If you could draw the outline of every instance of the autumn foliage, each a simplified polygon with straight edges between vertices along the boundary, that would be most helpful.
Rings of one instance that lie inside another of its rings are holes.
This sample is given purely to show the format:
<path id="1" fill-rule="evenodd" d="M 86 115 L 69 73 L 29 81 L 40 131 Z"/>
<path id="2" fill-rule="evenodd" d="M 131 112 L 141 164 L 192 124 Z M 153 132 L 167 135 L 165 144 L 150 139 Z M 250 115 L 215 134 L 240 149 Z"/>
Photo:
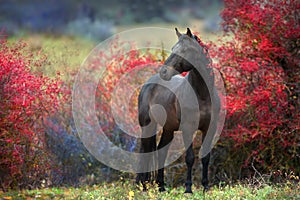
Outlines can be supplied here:
<path id="1" fill-rule="evenodd" d="M 241 1 L 231 0 L 225 0 L 225 7 L 221 15 L 224 21 L 223 26 L 226 38 L 219 41 L 218 45 L 212 47 L 211 53 L 218 62 L 214 66 L 219 69 L 225 81 L 227 93 L 227 126 L 223 133 L 225 145 L 232 145 L 231 154 L 226 162 L 233 168 L 232 173 L 238 177 L 249 176 L 246 169 L 253 170 L 257 168 L 261 173 L 279 170 L 300 172 L 299 166 L 300 158 L 300 122 L 299 108 L 300 54 L 300 30 L 299 17 L 300 2 L 296 0 L 287 1 L 275 0 L 266 1 L 254 0 L 245 0 Z M 236 163 L 234 167 L 231 163 Z"/>
<path id="2" fill-rule="evenodd" d="M 300 54 L 300 18 L 299 14 L 300 4 L 298 0 L 285 1 L 281 0 L 225 0 L 225 7 L 221 14 L 223 20 L 224 37 L 215 44 L 210 44 L 209 51 L 214 60 L 214 67 L 221 73 L 225 83 L 227 95 L 227 116 L 226 125 L 216 151 L 222 148 L 222 161 L 215 160 L 212 168 L 216 167 L 232 179 L 250 176 L 258 172 L 267 173 L 279 170 L 300 173 L 300 114 L 299 110 Z M 43 183 L 45 177 L 49 177 L 53 161 L 51 153 L 61 154 L 60 150 L 69 150 L 66 163 L 75 160 L 68 155 L 76 155 L 71 151 L 82 145 L 78 139 L 74 136 L 76 132 L 71 115 L 71 105 L 70 92 L 73 88 L 71 83 L 63 84 L 58 78 L 51 79 L 35 72 L 37 68 L 42 67 L 45 60 L 43 56 L 28 52 L 25 44 L 21 42 L 10 44 L 3 38 L 0 42 L 0 179 L 1 188 L 11 188 L 38 187 Z M 129 126 L 137 122 L 136 111 L 138 88 L 127 87 L 127 82 L 139 86 L 156 71 L 160 62 L 164 60 L 165 56 L 163 52 L 153 52 L 147 49 L 125 52 L 122 48 L 123 43 L 116 40 L 107 51 L 99 51 L 90 67 L 105 66 L 105 72 L 98 83 L 95 95 L 96 105 L 96 112 L 100 125 L 112 140 L 121 138 L 114 131 L 116 124 L 116 116 L 124 120 L 124 126 Z M 45 133 L 49 129 L 53 132 L 52 137 L 53 142 L 52 151 L 47 149 Z M 136 146 L 132 143 L 128 146 L 130 140 L 125 140 L 125 149 L 131 151 Z M 122 102 L 128 102 L 129 97 L 130 106 L 123 111 Z M 91 162 L 82 163 L 82 170 L 87 169 Z M 60 146 L 53 148 L 57 141 L 61 142 Z M 138 127 L 124 127 L 128 130 L 133 130 Z M 82 151 L 77 151 L 78 157 L 82 156 Z M 73 171 L 69 170 L 67 175 L 72 176 Z M 63 136 L 70 139 L 64 141 Z M 70 143 L 70 147 L 66 147 Z"/>
<path id="3" fill-rule="evenodd" d="M 1 187 L 5 188 L 10 187 L 35 187 L 41 184 L 48 171 L 51 164 L 51 157 L 46 150 L 42 121 L 45 117 L 50 116 L 59 105 L 60 81 L 56 79 L 51 79 L 32 72 L 30 68 L 37 68 L 41 66 L 44 57 L 32 54 L 26 50 L 26 44 L 21 42 L 10 44 L 4 39 L 1 39 L 0 44 L 0 99 L 1 101 L 0 108 L 0 167 Z"/>
<path id="4" fill-rule="evenodd" d="M 163 59 L 163 52 L 157 51 L 154 53 L 149 51 L 149 49 L 137 50 L 134 44 L 130 44 L 131 46 L 129 51 L 125 51 L 124 46 L 128 45 L 128 42 L 114 40 L 111 45 L 111 50 L 108 52 L 102 50 L 98 53 L 100 58 L 104 58 L 99 66 L 105 66 L 106 73 L 101 78 L 97 87 L 96 94 L 96 104 L 97 116 L 99 117 L 102 129 L 109 132 L 113 130 L 116 125 L 115 120 L 122 119 L 121 125 L 122 125 L 124 129 L 131 133 L 135 132 L 137 128 L 139 128 L 137 121 L 137 99 L 139 90 L 143 84 L 152 74 L 156 73 L 159 68 L 160 60 Z"/>

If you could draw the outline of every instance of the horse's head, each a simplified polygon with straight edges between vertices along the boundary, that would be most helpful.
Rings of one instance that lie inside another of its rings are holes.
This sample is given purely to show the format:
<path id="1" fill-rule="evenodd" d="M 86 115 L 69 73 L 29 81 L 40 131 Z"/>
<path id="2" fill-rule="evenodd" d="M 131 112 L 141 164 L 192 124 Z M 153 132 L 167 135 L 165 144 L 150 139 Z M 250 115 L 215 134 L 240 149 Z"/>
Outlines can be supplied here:
<path id="1" fill-rule="evenodd" d="M 195 59 L 199 59 L 199 57 L 203 52 L 203 48 L 205 48 L 198 44 L 200 41 L 198 37 L 191 33 L 190 29 L 188 27 L 186 34 L 182 34 L 175 28 L 177 36 L 178 36 L 178 41 L 172 48 L 172 52 L 170 56 L 169 56 L 160 70 L 160 77 L 165 80 L 170 80 L 174 75 L 189 71 L 193 69 L 195 67 L 190 63 L 195 63 L 194 61 Z"/>

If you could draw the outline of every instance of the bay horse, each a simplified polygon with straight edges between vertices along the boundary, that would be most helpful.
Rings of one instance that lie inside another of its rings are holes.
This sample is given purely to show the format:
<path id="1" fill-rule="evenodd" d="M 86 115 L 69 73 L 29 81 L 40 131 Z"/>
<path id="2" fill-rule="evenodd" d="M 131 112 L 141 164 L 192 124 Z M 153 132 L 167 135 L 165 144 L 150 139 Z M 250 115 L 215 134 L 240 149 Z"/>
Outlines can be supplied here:
<path id="1" fill-rule="evenodd" d="M 160 191 L 164 191 L 164 166 L 169 147 L 174 137 L 174 131 L 182 131 L 183 142 L 186 152 L 185 160 L 187 167 L 186 189 L 184 193 L 192 193 L 192 167 L 195 159 L 192 142 L 195 131 L 200 130 L 203 135 L 203 141 L 207 137 L 206 147 L 203 148 L 209 149 L 202 157 L 203 170 L 202 173 L 202 183 L 204 191 L 208 190 L 208 167 L 210 159 L 210 149 L 213 140 L 213 136 L 207 134 L 209 127 L 213 125 L 212 131 L 216 131 L 216 123 L 211 119 L 217 119 L 212 116 L 217 115 L 219 108 L 219 101 L 217 93 L 214 87 L 214 76 L 210 66 L 211 60 L 209 57 L 207 48 L 203 45 L 198 37 L 191 33 L 191 31 L 188 27 L 186 34 L 182 34 L 175 28 L 178 39 L 178 42 L 173 46 L 171 55 L 166 60 L 160 69 L 159 73 L 151 77 L 143 86 L 139 94 L 138 101 L 138 115 L 139 123 L 142 129 L 140 153 L 145 153 L 139 164 L 141 169 L 136 178 L 137 183 L 142 183 L 145 190 L 145 184 L 150 181 L 151 163 L 151 154 L 145 154 L 158 150 L 158 170 L 156 180 Z M 156 143 L 157 124 L 162 125 L 162 134 L 158 146 Z M 184 77 L 179 74 L 185 72 L 189 73 Z M 159 110 L 163 108 L 164 111 Z"/>

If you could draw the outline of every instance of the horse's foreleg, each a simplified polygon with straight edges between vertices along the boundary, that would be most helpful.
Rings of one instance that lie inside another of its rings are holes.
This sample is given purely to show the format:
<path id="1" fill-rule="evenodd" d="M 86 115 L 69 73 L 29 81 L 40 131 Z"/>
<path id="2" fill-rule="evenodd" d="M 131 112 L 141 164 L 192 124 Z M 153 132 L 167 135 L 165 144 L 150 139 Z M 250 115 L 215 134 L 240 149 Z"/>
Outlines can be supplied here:
<path id="1" fill-rule="evenodd" d="M 165 161 L 168 151 L 170 144 L 174 136 L 174 132 L 172 131 L 163 130 L 162 136 L 161 137 L 160 142 L 158 146 L 158 167 L 159 167 L 157 176 L 157 180 L 156 180 L 159 187 L 159 191 L 165 191 L 164 184 L 164 167 Z"/>

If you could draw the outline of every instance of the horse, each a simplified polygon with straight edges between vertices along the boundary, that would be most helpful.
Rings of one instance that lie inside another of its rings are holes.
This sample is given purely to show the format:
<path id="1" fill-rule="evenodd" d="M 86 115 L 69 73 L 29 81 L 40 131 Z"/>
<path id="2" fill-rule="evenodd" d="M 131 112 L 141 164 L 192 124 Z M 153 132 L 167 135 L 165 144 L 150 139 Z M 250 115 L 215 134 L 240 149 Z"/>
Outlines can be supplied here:
<path id="1" fill-rule="evenodd" d="M 138 120 L 142 130 L 142 134 L 140 148 L 140 153 L 146 153 L 140 162 L 141 171 L 137 173 L 136 182 L 143 185 L 145 190 L 145 184 L 150 181 L 151 174 L 149 173 L 154 170 L 150 168 L 151 154 L 146 154 L 158 150 L 158 168 L 156 180 L 160 191 L 165 191 L 164 174 L 164 166 L 169 146 L 174 137 L 174 131 L 182 131 L 183 143 L 186 151 L 185 160 L 187 167 L 187 176 L 185 186 L 185 193 L 192 193 L 192 168 L 194 163 L 195 157 L 193 150 L 193 140 L 194 134 L 198 129 L 203 133 L 202 145 L 208 131 L 210 125 L 217 123 L 212 121 L 213 112 L 217 113 L 219 109 L 219 100 L 215 89 L 212 90 L 214 94 L 210 95 L 210 88 L 214 88 L 214 76 L 210 66 L 211 62 L 207 48 L 196 35 L 192 34 L 191 30 L 188 27 L 186 34 L 180 33 L 176 27 L 175 29 L 178 41 L 172 48 L 171 55 L 167 58 L 157 74 L 153 75 L 141 88 L 138 98 Z M 208 167 L 210 159 L 210 152 L 202 157 L 203 172 L 202 170 L 202 184 L 205 191 L 209 189 L 208 182 Z M 157 147 L 156 141 L 157 125 L 162 125 L 162 134 Z M 208 141 L 208 146 L 212 144 L 213 136 L 209 136 Z M 185 77 L 179 75 L 184 72 L 188 72 Z"/>

